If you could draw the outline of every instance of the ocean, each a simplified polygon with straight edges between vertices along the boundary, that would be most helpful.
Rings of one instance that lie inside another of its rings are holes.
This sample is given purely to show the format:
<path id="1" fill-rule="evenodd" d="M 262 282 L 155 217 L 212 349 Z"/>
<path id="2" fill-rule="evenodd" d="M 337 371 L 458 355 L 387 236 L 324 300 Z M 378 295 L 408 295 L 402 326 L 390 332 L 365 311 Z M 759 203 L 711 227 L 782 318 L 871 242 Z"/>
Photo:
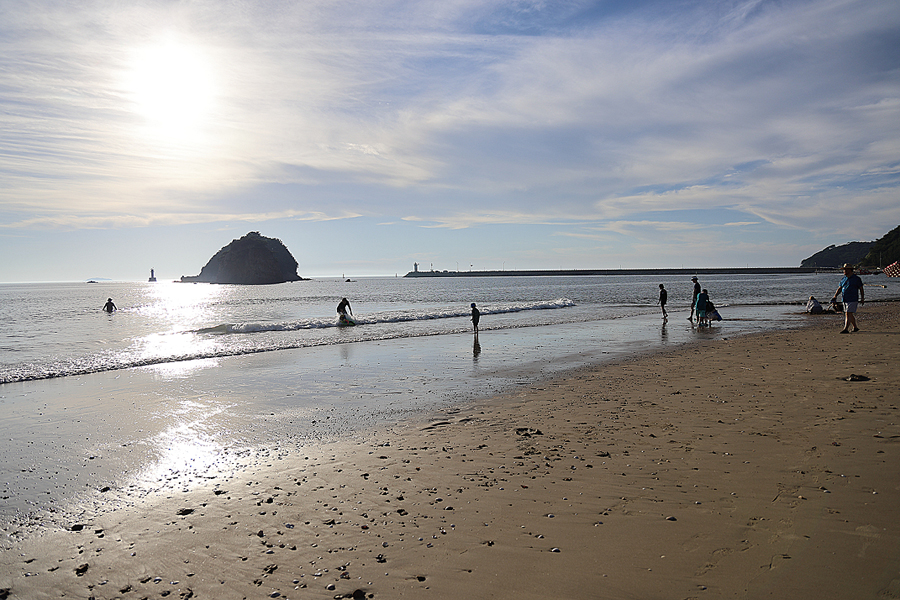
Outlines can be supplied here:
<path id="1" fill-rule="evenodd" d="M 692 286 L 689 277 L 642 276 L 406 278 L 323 279 L 268 286 L 125 282 L 0 284 L 0 434 L 4 441 L 0 465 L 0 522 L 45 521 L 78 507 L 124 501 L 160 490 L 188 488 L 215 474 L 246 468 L 255 460 L 280 456 L 315 443 L 435 411 L 451 411 L 462 402 L 489 396 L 568 371 L 656 349 L 806 323 L 805 303 L 810 294 L 827 302 L 841 278 L 833 273 L 798 275 L 705 275 L 700 279 L 725 320 L 701 329 L 687 320 Z M 900 299 L 900 282 L 880 276 L 865 276 L 867 301 Z M 339 328 L 334 309 L 345 296 L 359 325 Z M 662 321 L 656 302 L 661 282 L 669 292 L 669 321 Z M 469 316 L 472 301 L 481 311 L 480 335 L 474 337 Z M 108 297 L 119 307 L 112 315 L 101 310 Z"/>

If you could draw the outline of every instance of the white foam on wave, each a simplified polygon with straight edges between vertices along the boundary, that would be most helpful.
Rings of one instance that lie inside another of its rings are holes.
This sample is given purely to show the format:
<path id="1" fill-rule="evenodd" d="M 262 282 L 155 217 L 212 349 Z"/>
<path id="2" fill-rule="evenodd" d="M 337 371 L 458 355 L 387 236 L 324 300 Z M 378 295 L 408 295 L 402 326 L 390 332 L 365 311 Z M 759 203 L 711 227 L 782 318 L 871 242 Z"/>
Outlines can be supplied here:
<path id="1" fill-rule="evenodd" d="M 308 330 L 340 326 L 336 318 L 334 319 L 306 319 L 289 322 L 253 322 L 216 325 L 212 327 L 199 329 L 194 333 L 209 334 L 247 334 L 267 332 Z M 471 314 L 470 309 L 461 309 L 454 306 L 444 309 L 398 311 L 375 313 L 364 316 L 355 316 L 357 325 L 368 325 L 387 324 L 466 317 Z M 575 306 L 574 301 L 564 298 L 554 300 L 537 302 L 525 302 L 490 305 L 478 308 L 482 315 L 493 315 L 514 313 L 526 311 L 562 309 Z"/>
<path id="2" fill-rule="evenodd" d="M 313 318 L 282 322 L 268 322 L 224 323 L 189 331 L 172 331 L 145 336 L 125 351 L 95 353 L 62 361 L 49 360 L 43 363 L 29 363 L 0 374 L 0 383 L 46 379 L 200 359 L 204 359 L 330 344 L 348 340 L 299 335 L 273 339 L 261 334 L 258 338 L 254 334 L 324 331 L 338 326 L 338 319 L 334 318 Z M 390 325 L 470 317 L 471 309 L 453 306 L 444 308 L 427 308 L 376 313 L 356 317 L 357 325 Z M 496 303 L 479 306 L 482 315 L 497 315 L 568 308 L 576 306 L 575 302 L 566 298 L 544 301 Z M 373 327 L 361 331 L 367 331 L 358 341 L 422 335 L 422 331 L 394 328 L 390 330 Z M 498 328 L 515 327 L 511 323 Z M 153 346 L 155 351 L 148 351 L 148 346 Z"/>

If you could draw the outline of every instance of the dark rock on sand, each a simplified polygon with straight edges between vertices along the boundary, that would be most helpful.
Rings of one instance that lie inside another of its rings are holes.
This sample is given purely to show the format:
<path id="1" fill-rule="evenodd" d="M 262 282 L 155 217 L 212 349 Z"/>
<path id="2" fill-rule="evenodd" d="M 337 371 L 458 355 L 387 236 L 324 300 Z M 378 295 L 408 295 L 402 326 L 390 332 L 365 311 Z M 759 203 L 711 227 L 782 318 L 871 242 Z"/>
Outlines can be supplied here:
<path id="1" fill-rule="evenodd" d="M 525 437 L 530 437 L 534 435 L 543 435 L 540 430 L 528 427 L 519 427 L 521 428 L 516 428 L 515 433 L 518 435 Z"/>
<path id="2" fill-rule="evenodd" d="M 856 381 L 869 381 L 869 377 L 863 375 L 853 374 L 848 375 L 850 376 L 842 377 L 837 378 L 839 379 L 853 382 Z"/>

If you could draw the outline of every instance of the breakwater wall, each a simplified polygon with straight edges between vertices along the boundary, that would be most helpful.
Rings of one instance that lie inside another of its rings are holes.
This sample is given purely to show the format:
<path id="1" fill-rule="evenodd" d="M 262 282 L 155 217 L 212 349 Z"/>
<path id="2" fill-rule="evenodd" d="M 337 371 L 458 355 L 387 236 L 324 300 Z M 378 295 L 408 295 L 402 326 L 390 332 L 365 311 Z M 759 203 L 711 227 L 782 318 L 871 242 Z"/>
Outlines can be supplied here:
<path id="1" fill-rule="evenodd" d="M 759 267 L 757 268 L 727 268 L 671 269 L 609 269 L 537 270 L 499 270 L 477 271 L 411 271 L 404 277 L 475 277 L 560 276 L 615 276 L 638 275 L 687 275 L 685 276 L 716 274 L 806 274 L 826 271 L 831 272 L 830 270 L 802 267 Z"/>

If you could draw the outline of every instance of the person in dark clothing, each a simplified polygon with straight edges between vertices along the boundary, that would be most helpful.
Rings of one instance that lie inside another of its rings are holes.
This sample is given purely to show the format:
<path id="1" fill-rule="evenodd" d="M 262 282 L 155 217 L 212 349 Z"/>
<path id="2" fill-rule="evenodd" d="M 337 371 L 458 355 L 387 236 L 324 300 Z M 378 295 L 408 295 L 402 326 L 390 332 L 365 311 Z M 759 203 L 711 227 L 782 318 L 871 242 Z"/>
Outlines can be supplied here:
<path id="1" fill-rule="evenodd" d="M 472 312 L 471 310 L 471 318 L 473 325 L 474 331 L 477 335 L 479 329 L 480 313 L 474 302 L 471 305 Z"/>
<path id="2" fill-rule="evenodd" d="M 659 284 L 659 295 L 658 304 L 661 306 L 663 318 L 667 320 L 666 302 L 667 304 L 667 292 L 664 287 L 664 284 Z"/>
<path id="3" fill-rule="evenodd" d="M 693 317 L 695 313 L 695 308 L 699 314 L 699 309 L 697 306 L 697 298 L 701 291 L 701 287 L 696 276 L 691 279 L 693 282 L 693 289 L 692 296 L 691 313 L 689 317 L 689 321 L 693 321 Z"/>
<path id="4" fill-rule="evenodd" d="M 346 316 L 348 310 L 352 316 L 352 309 L 349 302 L 347 298 L 343 298 L 340 302 L 337 307 L 337 314 Z"/>
<path id="5" fill-rule="evenodd" d="M 108 299 L 103 308 L 103 310 L 109 313 L 111 313 L 117 310 L 117 306 L 113 303 L 112 298 L 108 298 Z"/>

